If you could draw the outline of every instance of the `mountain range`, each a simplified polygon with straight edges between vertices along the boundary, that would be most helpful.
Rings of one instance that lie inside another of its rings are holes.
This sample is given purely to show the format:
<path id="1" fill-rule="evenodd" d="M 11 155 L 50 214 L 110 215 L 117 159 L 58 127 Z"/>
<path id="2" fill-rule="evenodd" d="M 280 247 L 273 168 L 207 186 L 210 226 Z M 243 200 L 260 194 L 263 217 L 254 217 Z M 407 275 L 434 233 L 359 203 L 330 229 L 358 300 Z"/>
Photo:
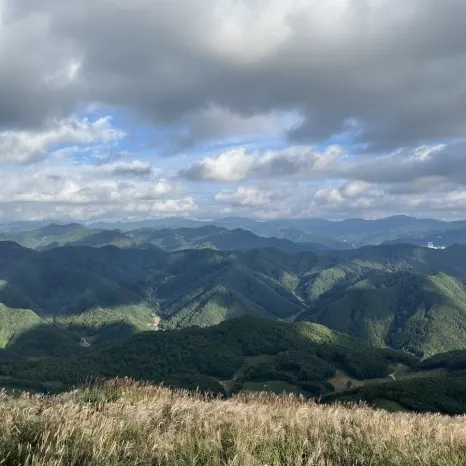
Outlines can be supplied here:
<path id="1" fill-rule="evenodd" d="M 307 219 L 291 219 L 269 220 L 262 221 L 239 217 L 229 217 L 212 220 L 198 220 L 186 218 L 167 218 L 136 221 L 102 222 L 95 222 L 84 225 L 89 229 L 97 233 L 102 230 L 117 230 L 121 233 L 137 230 L 162 230 L 195 229 L 203 227 L 215 226 L 229 230 L 239 229 L 248 231 L 262 237 L 274 237 L 300 243 L 311 243 L 326 249 L 352 249 L 367 245 L 375 245 L 387 242 L 394 242 L 413 243 L 425 247 L 430 241 L 435 245 L 446 246 L 456 243 L 466 243 L 466 221 L 444 221 L 432 219 L 421 219 L 401 215 L 373 220 L 367 220 L 358 218 L 335 221 L 315 218 Z M 15 222 L 0 224 L 0 231 L 7 235 L 23 233 L 48 227 L 51 222 Z M 54 225 L 67 225 L 57 221 Z"/>
<path id="2" fill-rule="evenodd" d="M 194 228 L 161 229 L 143 228 L 127 231 L 90 228 L 75 223 L 73 224 L 51 224 L 35 230 L 21 232 L 0 234 L 0 240 L 15 242 L 25 247 L 41 250 L 62 246 L 85 246 L 100 247 L 108 245 L 112 245 L 122 248 L 158 246 L 168 251 L 207 248 L 219 250 L 244 250 L 268 247 L 291 253 L 309 250 L 324 250 L 328 249 L 325 245 L 310 243 L 297 243 L 281 238 L 259 236 L 249 231 L 238 228 L 233 230 L 211 225 Z"/>
<path id="3" fill-rule="evenodd" d="M 311 396 L 323 395 L 326 401 L 363 399 L 377 405 L 396 406 L 406 409 L 436 410 L 431 398 L 423 404 L 416 392 L 416 386 L 422 393 L 438 386 L 442 412 L 463 412 L 452 400 L 451 387 L 466 387 L 461 365 L 453 364 L 466 353 L 466 245 L 455 244 L 442 249 L 395 242 L 344 249 L 330 249 L 321 244 L 293 242 L 287 239 L 261 236 L 246 230 L 207 225 L 199 227 L 159 228 L 142 227 L 126 231 L 87 227 L 79 224 L 51 224 L 35 230 L 3 233 L 0 251 L 0 380 L 6 386 L 50 390 L 64 389 L 88 377 L 132 376 L 189 388 L 198 387 L 226 394 L 239 390 L 284 390 Z M 207 362 L 209 353 L 220 355 L 217 361 Z"/>
<path id="4" fill-rule="evenodd" d="M 82 338 L 109 338 L 109 328 L 121 323 L 138 330 L 150 328 L 156 318 L 160 328 L 181 328 L 195 325 L 204 326 L 215 325 L 229 318 L 247 315 L 286 320 L 312 321 L 362 339 L 375 346 L 407 350 L 414 354 L 425 356 L 456 349 L 466 349 L 466 291 L 464 281 L 466 274 L 466 246 L 459 245 L 440 250 L 404 245 L 368 247 L 357 250 L 332 252 L 328 254 L 308 251 L 292 254 L 269 248 L 240 251 L 218 251 L 207 248 L 168 252 L 156 247 L 122 249 L 112 246 L 97 248 L 79 246 L 54 248 L 42 251 L 24 248 L 13 242 L 2 242 L 0 246 L 0 302 L 9 309 L 24 309 L 22 313 L 13 313 L 22 321 L 32 312 L 44 323 L 52 322 Z"/>

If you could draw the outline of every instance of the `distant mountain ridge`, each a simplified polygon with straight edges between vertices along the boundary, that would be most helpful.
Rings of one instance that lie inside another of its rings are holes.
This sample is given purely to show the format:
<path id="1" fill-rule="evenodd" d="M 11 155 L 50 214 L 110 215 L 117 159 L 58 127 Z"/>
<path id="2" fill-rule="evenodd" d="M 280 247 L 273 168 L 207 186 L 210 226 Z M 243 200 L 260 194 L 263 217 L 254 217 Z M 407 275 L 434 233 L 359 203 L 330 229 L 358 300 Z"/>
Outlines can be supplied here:
<path id="1" fill-rule="evenodd" d="M 189 219 L 170 218 L 149 220 L 135 223 L 116 223 L 108 225 L 104 223 L 95 224 L 100 228 L 117 228 L 125 230 L 147 227 L 155 229 L 164 228 L 193 228 L 209 224 L 230 229 L 240 228 L 248 230 L 260 236 L 271 236 L 288 239 L 295 242 L 310 242 L 324 245 L 329 249 L 349 249 L 371 244 L 375 245 L 388 241 L 397 241 L 412 238 L 421 238 L 438 234 L 445 235 L 450 231 L 452 240 L 447 240 L 445 245 L 450 245 L 457 242 L 466 244 L 466 220 L 447 221 L 425 218 L 417 218 L 400 215 L 380 219 L 368 220 L 358 218 L 336 221 L 316 218 L 304 219 L 282 219 L 262 221 L 238 217 L 227 217 L 207 222 Z M 425 242 L 415 242 L 414 244 L 425 246 L 432 240 L 427 238 Z"/>
<path id="2" fill-rule="evenodd" d="M 143 228 L 124 232 L 119 230 L 91 229 L 77 223 L 73 224 L 51 224 L 39 229 L 17 233 L 6 233 L 0 234 L 0 239 L 14 241 L 23 246 L 40 250 L 63 246 L 87 246 L 100 247 L 110 245 L 124 248 L 137 247 L 157 246 L 168 251 L 187 249 L 209 248 L 219 250 L 246 250 L 267 247 L 272 247 L 289 253 L 293 253 L 309 250 L 323 250 L 327 248 L 323 245 L 311 243 L 295 243 L 284 238 L 264 237 L 258 236 L 248 230 L 238 229 L 231 230 L 213 225 L 209 225 L 196 228 L 161 229 Z"/>
<path id="3" fill-rule="evenodd" d="M 124 229 L 133 229 L 141 227 L 160 228 L 196 227 L 208 224 L 212 224 L 230 229 L 243 228 L 261 236 L 272 236 L 289 239 L 293 241 L 308 241 L 320 243 L 326 238 L 334 241 L 336 247 L 346 243 L 346 247 L 355 247 L 367 244 L 373 244 L 429 230 L 444 229 L 456 229 L 461 226 L 462 222 L 447 222 L 431 219 L 419 219 L 407 216 L 400 215 L 375 220 L 355 219 L 348 219 L 337 221 L 316 218 L 304 219 L 284 219 L 261 221 L 238 217 L 227 217 L 207 222 L 185 219 L 174 218 L 149 220 L 135 223 L 115 223 L 107 226 L 110 227 Z M 106 229 L 106 223 L 99 223 L 94 225 Z"/>
<path id="4" fill-rule="evenodd" d="M 174 217 L 135 221 L 121 222 L 96 222 L 87 224 L 87 228 L 97 230 L 118 230 L 124 233 L 131 230 L 150 229 L 154 230 L 196 228 L 211 226 L 233 230 L 238 229 L 247 230 L 259 236 L 286 239 L 294 242 L 318 244 L 328 249 L 349 249 L 371 244 L 378 244 L 389 241 L 398 241 L 402 239 L 419 238 L 438 233 L 457 232 L 456 237 L 460 236 L 460 242 L 466 241 L 464 234 L 466 230 L 466 221 L 454 221 L 450 222 L 432 219 L 420 219 L 407 216 L 399 215 L 375 220 L 368 220 L 356 218 L 337 221 L 316 218 L 304 219 L 280 219 L 263 221 L 239 217 L 227 217 L 214 220 L 199 220 Z M 18 222 L 1 226 L 4 232 L 17 233 L 21 231 L 30 231 L 47 225 L 47 222 Z"/>

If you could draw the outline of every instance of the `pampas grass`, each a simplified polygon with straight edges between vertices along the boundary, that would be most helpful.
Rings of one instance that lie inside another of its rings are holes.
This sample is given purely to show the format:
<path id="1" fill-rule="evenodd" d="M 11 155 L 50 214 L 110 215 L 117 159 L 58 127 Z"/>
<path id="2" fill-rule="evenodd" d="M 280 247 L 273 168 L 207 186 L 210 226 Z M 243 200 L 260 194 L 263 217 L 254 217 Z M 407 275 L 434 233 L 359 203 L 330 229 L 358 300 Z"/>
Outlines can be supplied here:
<path id="1" fill-rule="evenodd" d="M 390 413 L 365 406 L 319 405 L 297 397 L 260 394 L 240 394 L 230 399 L 222 399 L 203 394 L 176 390 L 121 379 L 90 384 L 85 388 L 56 396 L 23 395 L 14 398 L 3 391 L 0 395 L 0 464 L 37 466 L 106 465 L 200 465 L 204 466 L 307 465 L 397 465 L 466 465 L 466 417 L 449 417 L 433 414 Z"/>

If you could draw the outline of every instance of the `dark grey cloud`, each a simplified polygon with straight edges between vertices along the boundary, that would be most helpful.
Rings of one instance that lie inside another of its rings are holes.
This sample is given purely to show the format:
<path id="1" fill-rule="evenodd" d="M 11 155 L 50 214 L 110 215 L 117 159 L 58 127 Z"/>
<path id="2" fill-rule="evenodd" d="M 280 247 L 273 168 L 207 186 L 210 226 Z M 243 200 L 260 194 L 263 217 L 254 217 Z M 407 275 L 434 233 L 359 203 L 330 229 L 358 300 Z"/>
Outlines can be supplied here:
<path id="1" fill-rule="evenodd" d="M 422 146 L 410 151 L 401 151 L 386 155 L 359 158 L 351 162 L 347 162 L 336 168 L 336 174 L 343 178 L 356 179 L 372 183 L 395 184 L 404 184 L 416 182 L 411 189 L 420 189 L 431 184 L 452 183 L 462 185 L 466 184 L 465 158 L 466 144 L 458 143 L 458 144 L 430 146 Z"/>
<path id="2" fill-rule="evenodd" d="M 38 125 L 45 117 L 68 114 L 73 108 L 91 102 L 124 107 L 157 124 L 185 124 L 189 126 L 186 144 L 195 144 L 198 139 L 214 138 L 227 132 L 228 124 L 217 124 L 207 117 L 196 126 L 196 114 L 202 116 L 210 106 L 225 109 L 226 114 L 245 120 L 272 112 L 296 110 L 303 115 L 303 123 L 289 133 L 290 138 L 302 142 L 321 140 L 344 130 L 349 118 L 359 123 L 358 140 L 368 142 L 372 151 L 464 136 L 466 129 L 466 30 L 463 23 L 466 13 L 466 3 L 462 0 L 367 0 L 363 1 L 333 0 L 328 2 L 296 0 L 288 2 L 273 0 L 240 1 L 220 0 L 193 1 L 97 0 L 68 1 L 0 0 L 12 10 L 0 28 L 0 40 L 8 45 L 0 51 L 0 125 Z M 72 59 L 80 63 L 79 70 L 74 68 Z"/>
<path id="3" fill-rule="evenodd" d="M 125 176 L 134 177 L 145 176 L 149 176 L 153 174 L 153 170 L 152 166 L 146 163 L 135 161 L 131 163 L 117 163 L 111 166 L 109 170 L 109 173 L 114 176 L 125 177 Z"/>

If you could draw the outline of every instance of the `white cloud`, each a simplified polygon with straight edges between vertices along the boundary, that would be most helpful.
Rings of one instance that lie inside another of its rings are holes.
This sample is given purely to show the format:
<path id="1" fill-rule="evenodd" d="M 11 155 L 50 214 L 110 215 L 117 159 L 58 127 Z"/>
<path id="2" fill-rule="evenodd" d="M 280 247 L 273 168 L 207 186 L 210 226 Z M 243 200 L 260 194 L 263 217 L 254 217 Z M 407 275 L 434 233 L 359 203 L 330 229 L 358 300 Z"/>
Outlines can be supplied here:
<path id="1" fill-rule="evenodd" d="M 189 180 L 198 181 L 238 181 L 242 180 L 246 177 L 254 159 L 246 154 L 244 149 L 240 148 L 220 154 L 218 157 L 205 157 L 202 161 L 195 164 L 186 170 L 180 171 L 180 176 Z"/>
<path id="2" fill-rule="evenodd" d="M 233 192 L 225 192 L 217 193 L 214 200 L 225 203 L 229 203 L 233 205 L 244 206 L 262 206 L 267 204 L 270 200 L 270 193 L 253 188 L 249 188 L 240 186 Z"/>
<path id="3" fill-rule="evenodd" d="M 345 201 L 339 189 L 335 188 L 325 188 L 319 190 L 315 193 L 314 198 L 317 203 L 327 205 L 325 204 L 336 205 L 341 204 Z"/>
<path id="4" fill-rule="evenodd" d="M 407 185 L 414 184 L 427 190 L 430 184 L 444 184 L 449 183 L 466 185 L 466 142 L 456 142 L 449 145 L 441 144 L 429 146 L 423 145 L 410 150 L 400 150 L 386 154 L 361 155 L 347 154 L 340 145 L 332 145 L 321 151 L 309 146 L 293 146 L 279 151 L 251 152 L 247 153 L 244 148 L 220 154 L 216 157 L 208 157 L 191 165 L 188 169 L 180 171 L 179 176 L 195 181 L 242 181 L 248 179 L 290 179 L 314 181 L 319 180 L 346 180 L 345 196 L 362 191 L 367 183 L 378 183 L 382 185 Z"/>
<path id="5" fill-rule="evenodd" d="M 61 218 L 70 219 L 74 217 L 84 219 L 111 215 L 116 216 L 123 214 L 152 215 L 176 214 L 181 215 L 196 211 L 197 205 L 192 197 L 183 192 L 183 187 L 178 182 L 157 176 L 157 172 L 147 163 L 139 160 L 126 161 L 125 158 L 98 165 L 87 163 L 76 164 L 72 159 L 65 157 L 51 157 L 39 165 L 25 165 L 14 169 L 0 166 L 0 175 L 2 179 L 0 186 L 0 209 L 8 219 L 39 218 Z"/>
<path id="6" fill-rule="evenodd" d="M 202 161 L 194 163 L 190 168 L 179 171 L 179 176 L 194 181 L 240 181 L 251 178 L 298 177 L 313 178 L 335 172 L 340 161 L 345 153 L 340 146 L 331 146 L 321 152 L 311 147 L 298 146 L 276 151 L 267 151 L 263 154 L 256 152 L 247 154 L 244 148 L 222 153 L 216 157 L 205 157 Z"/>
<path id="7" fill-rule="evenodd" d="M 186 198 L 174 199 L 169 199 L 152 202 L 147 205 L 136 203 L 130 203 L 123 206 L 122 211 L 126 212 L 150 214 L 170 214 L 191 213 L 195 211 L 197 207 L 192 197 L 184 197 Z"/>
<path id="8" fill-rule="evenodd" d="M 39 161 L 44 159 L 49 151 L 55 147 L 63 145 L 89 145 L 99 143 L 110 143 L 121 139 L 125 136 L 122 131 L 114 128 L 111 123 L 111 117 L 107 116 L 91 121 L 86 118 L 81 119 L 73 118 L 62 120 L 57 120 L 49 122 L 46 129 L 34 131 L 6 130 L 0 132 L 0 163 L 7 164 L 25 164 Z"/>
<path id="9" fill-rule="evenodd" d="M 99 166 L 95 169 L 113 176 L 128 177 L 138 177 L 143 176 L 143 177 L 152 175 L 154 172 L 154 168 L 147 162 L 142 161 L 138 160 L 134 160 L 130 161 L 116 161 L 112 163 L 107 163 Z"/>
<path id="10" fill-rule="evenodd" d="M 364 192 L 368 186 L 368 184 L 364 182 L 358 181 L 352 181 L 347 183 L 339 190 L 342 196 L 345 197 L 354 197 L 358 196 Z"/>
<path id="11" fill-rule="evenodd" d="M 269 218 L 279 216 L 349 216 L 397 213 L 435 214 L 445 209 L 461 213 L 466 181 L 466 108 L 464 76 L 466 72 L 465 1 L 405 0 L 236 0 L 171 0 L 91 0 L 72 2 L 53 0 L 0 0 L 0 197 L 3 218 L 41 214 L 92 216 L 113 212 L 189 212 L 199 204 L 198 215 L 213 216 L 220 210 Z M 92 107 L 118 113 L 134 132 L 124 142 L 135 152 L 119 157 L 124 131 L 115 127 L 110 117 L 88 119 L 75 116 Z M 224 143 L 235 149 L 189 162 L 190 147 L 198 154 Z M 156 158 L 153 153 L 186 152 L 186 157 Z M 285 147 L 280 150 L 249 150 L 258 139 L 264 147 Z M 338 144 L 322 149 L 330 140 Z"/>
<path id="12" fill-rule="evenodd" d="M 466 15 L 466 4 L 462 1 L 380 0 L 374 1 L 322 0 L 206 0 L 200 4 L 191 0 L 133 0 L 129 8 L 127 0 L 82 0 L 63 7 L 63 1 L 3 0 L 4 12 L 0 18 L 0 126 L 38 126 L 48 119 L 70 115 L 80 106 L 98 102 L 111 107 L 122 107 L 157 124 L 176 125 L 184 121 L 190 126 L 188 134 L 197 135 L 195 114 L 205 118 L 206 108 L 216 108 L 254 124 L 256 116 L 299 110 L 304 122 L 289 135 L 298 141 L 322 141 L 345 130 L 348 119 L 359 123 L 361 140 L 378 148 L 420 145 L 442 139 L 463 137 L 466 125 L 466 101 L 461 98 L 464 88 L 466 34 L 462 20 Z M 208 117 L 198 137 L 224 137 L 225 126 Z"/>

